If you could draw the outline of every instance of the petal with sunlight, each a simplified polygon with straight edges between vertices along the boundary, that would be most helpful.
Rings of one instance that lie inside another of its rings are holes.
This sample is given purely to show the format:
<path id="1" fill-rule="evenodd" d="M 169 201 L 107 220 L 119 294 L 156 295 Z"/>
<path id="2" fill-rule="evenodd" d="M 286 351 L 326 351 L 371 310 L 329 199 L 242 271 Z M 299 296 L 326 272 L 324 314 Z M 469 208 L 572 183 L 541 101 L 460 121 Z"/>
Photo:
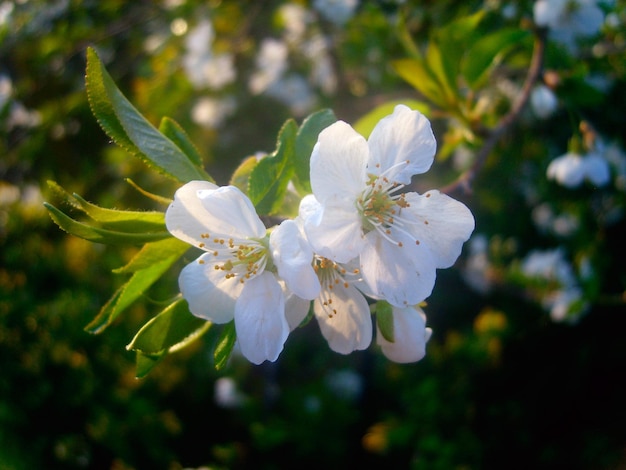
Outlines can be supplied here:
<path id="1" fill-rule="evenodd" d="M 410 218 L 414 223 L 406 226 L 407 230 L 422 244 L 430 250 L 437 268 L 447 268 L 453 265 L 460 254 L 464 242 L 468 240 L 475 227 L 474 217 L 468 208 L 462 203 L 436 190 L 432 190 L 422 195 L 415 193 L 406 193 L 406 200 L 410 205 L 402 210 L 410 213 Z"/>
<path id="2" fill-rule="evenodd" d="M 339 283 L 332 289 L 332 305 L 326 305 L 320 300 L 314 301 L 314 312 L 323 335 L 332 350 L 342 354 L 348 354 L 356 350 L 362 350 L 367 348 L 371 342 L 373 327 L 368 303 L 362 294 L 353 286 L 349 284 L 345 287 Z"/>
<path id="3" fill-rule="evenodd" d="M 273 274 L 268 272 L 264 272 L 258 276 L 245 282 L 245 284 L 240 296 L 236 301 L 234 317 L 237 336 L 242 354 L 250 361 L 255 364 L 260 364 L 266 360 L 275 361 L 282 350 L 289 333 L 289 326 L 285 317 L 285 299 L 280 285 Z"/>
<path id="4" fill-rule="evenodd" d="M 241 238 L 261 238 L 265 235 L 266 229 L 256 212 L 255 208 L 249 198 L 237 188 L 233 186 L 225 186 L 210 190 L 202 190 L 197 193 L 207 213 L 207 222 L 217 234 L 221 236 Z"/>
<path id="5" fill-rule="evenodd" d="M 303 299 L 312 300 L 318 296 L 320 291 L 320 285 L 319 280 L 312 266 L 313 252 L 309 244 L 303 237 L 296 223 L 291 220 L 286 220 L 273 230 L 270 236 L 270 246 L 272 253 L 272 258 L 280 276 L 292 292 Z"/>
<path id="6" fill-rule="evenodd" d="M 423 244 L 417 245 L 403 233 L 392 233 L 393 239 L 403 241 L 403 246 L 396 245 L 379 236 L 376 232 L 370 232 L 366 237 L 366 243 L 360 257 L 362 279 L 377 297 L 384 299 L 394 306 L 402 307 L 418 304 L 430 295 L 434 286 L 436 275 L 436 267 L 430 251 Z"/>
<path id="7" fill-rule="evenodd" d="M 325 204 L 329 198 L 340 197 L 354 200 L 363 189 L 366 179 L 366 169 L 369 149 L 366 140 L 349 125 L 342 121 L 338 121 L 322 131 L 313 150 L 310 161 L 310 180 L 313 192 L 320 203 Z"/>
<path id="8" fill-rule="evenodd" d="M 188 303 L 192 314 L 219 324 L 227 323 L 233 319 L 233 313 L 235 302 L 241 291 L 241 284 L 235 280 L 224 278 L 223 274 L 215 270 L 209 261 L 213 255 L 207 253 L 185 266 L 179 276 L 179 287 L 183 296 Z"/>
<path id="9" fill-rule="evenodd" d="M 393 308 L 393 320 L 394 342 L 387 341 L 377 327 L 377 335 L 376 342 L 381 348 L 384 355 L 389 359 L 398 363 L 409 363 L 421 360 L 425 355 L 426 344 L 430 337 L 432 332 L 430 328 L 425 328 L 425 315 L 421 309 L 413 307 L 405 308 Z"/>
<path id="10" fill-rule="evenodd" d="M 424 173 L 432 166 L 436 149 L 436 142 L 428 119 L 418 111 L 414 111 L 403 105 L 397 105 L 392 114 L 380 120 L 372 132 L 368 141 L 370 152 L 368 171 L 378 175 L 384 172 L 386 177 L 391 181 L 409 185 L 412 175 Z M 408 161 L 408 164 L 401 164 Z"/>
<path id="11" fill-rule="evenodd" d="M 206 181 L 191 181 L 178 189 L 175 194 L 174 199 L 168 208 L 165 215 L 165 221 L 167 229 L 172 235 L 181 240 L 193 245 L 197 245 L 204 241 L 200 235 L 210 232 L 211 227 L 207 224 L 206 211 L 197 195 L 198 191 L 215 189 L 219 186 Z"/>
<path id="12" fill-rule="evenodd" d="M 323 209 L 312 217 L 307 218 L 304 225 L 305 233 L 315 252 L 322 256 L 341 263 L 349 261 L 358 255 L 364 242 L 360 217 L 354 206 L 346 203 L 346 201 L 333 199 L 327 202 Z"/>

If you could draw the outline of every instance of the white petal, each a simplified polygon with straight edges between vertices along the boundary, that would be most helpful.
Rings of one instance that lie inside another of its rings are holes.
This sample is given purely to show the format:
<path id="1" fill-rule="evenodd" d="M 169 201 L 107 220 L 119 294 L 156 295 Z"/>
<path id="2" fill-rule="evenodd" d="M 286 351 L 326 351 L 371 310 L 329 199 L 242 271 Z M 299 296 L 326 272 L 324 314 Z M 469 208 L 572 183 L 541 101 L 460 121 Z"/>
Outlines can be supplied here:
<path id="1" fill-rule="evenodd" d="M 236 279 L 225 279 L 223 273 L 216 271 L 210 262 L 213 255 L 207 253 L 183 268 L 179 276 L 179 287 L 183 296 L 188 303 L 191 313 L 199 317 L 204 318 L 218 324 L 226 323 L 233 319 L 235 302 L 241 291 L 241 285 Z"/>
<path id="2" fill-rule="evenodd" d="M 273 230 L 270 236 L 270 246 L 272 253 L 272 258 L 280 276 L 292 292 L 303 299 L 313 300 L 319 295 L 320 289 L 319 280 L 312 266 L 313 252 L 309 244 L 302 236 L 297 224 L 291 220 L 286 220 Z"/>
<path id="3" fill-rule="evenodd" d="M 372 322 L 369 307 L 363 295 L 353 286 L 349 284 L 345 287 L 338 283 L 332 290 L 331 296 L 332 302 L 326 309 L 320 299 L 314 301 L 314 312 L 323 335 L 332 350 L 341 354 L 348 354 L 356 350 L 362 350 L 367 348 L 371 342 L 372 334 Z M 336 310 L 335 314 L 332 309 Z"/>
<path id="4" fill-rule="evenodd" d="M 300 200 L 298 220 L 303 221 L 312 217 L 316 217 L 320 216 L 323 210 L 322 206 L 313 194 L 308 194 Z"/>
<path id="5" fill-rule="evenodd" d="M 205 216 L 206 211 L 197 195 L 198 190 L 208 190 L 215 189 L 219 186 L 206 181 L 191 181 L 180 188 L 175 193 L 174 200 L 167 209 L 165 216 L 166 227 L 171 234 L 177 238 L 193 245 L 197 245 L 204 241 L 200 234 L 210 233 L 211 228 L 208 224 Z"/>
<path id="6" fill-rule="evenodd" d="M 213 231 L 222 236 L 227 236 L 239 238 L 261 238 L 265 236 L 266 229 L 256 212 L 254 207 L 249 198 L 234 186 L 226 186 L 208 190 L 202 190 L 197 193 L 206 211 L 207 225 L 211 226 Z"/>
<path id="7" fill-rule="evenodd" d="M 468 240 L 475 227 L 474 217 L 468 208 L 460 202 L 436 190 L 432 190 L 422 195 L 413 192 L 405 194 L 409 207 L 402 209 L 401 214 L 405 211 L 411 214 L 410 219 L 416 223 L 406 226 L 407 230 L 422 244 L 426 246 L 431 252 L 437 268 L 447 268 L 453 265 L 461 252 L 463 243 Z"/>
<path id="8" fill-rule="evenodd" d="M 285 301 L 281 287 L 273 274 L 268 272 L 264 272 L 258 276 L 246 282 L 240 296 L 237 300 L 235 307 L 235 325 L 238 339 L 242 354 L 254 364 L 259 364 L 267 360 L 274 362 L 282 350 L 289 333 L 289 326 L 285 317 Z"/>
<path id="9" fill-rule="evenodd" d="M 334 198 L 327 201 L 322 210 L 307 218 L 304 223 L 305 232 L 308 240 L 316 253 L 322 256 L 341 263 L 348 262 L 359 254 L 364 242 L 360 217 L 354 205 L 354 200 L 351 204 L 346 201 Z"/>
<path id="10" fill-rule="evenodd" d="M 384 172 L 386 177 L 391 181 L 409 185 L 412 175 L 425 173 L 432 165 L 436 149 L 436 141 L 427 118 L 417 111 L 414 111 L 403 105 L 397 105 L 392 114 L 384 118 L 376 125 L 369 138 L 370 157 L 368 164 L 368 171 L 377 175 Z"/>
<path id="11" fill-rule="evenodd" d="M 283 291 L 286 297 L 285 306 L 285 314 L 289 327 L 290 331 L 292 331 L 300 325 L 304 320 L 309 312 L 311 301 L 303 299 L 290 292 L 285 293 L 284 288 Z"/>
<path id="12" fill-rule="evenodd" d="M 322 131 L 313 150 L 310 161 L 310 179 L 313 192 L 320 203 L 325 204 L 327 199 L 339 196 L 354 201 L 365 187 L 366 177 L 366 169 L 369 149 L 366 140 L 349 125 L 342 121 L 338 121 Z"/>
<path id="13" fill-rule="evenodd" d="M 432 330 L 425 327 L 425 316 L 420 308 L 412 307 L 405 308 L 393 308 L 394 343 L 386 340 L 377 327 L 377 336 L 376 341 L 381 347 L 383 354 L 392 361 L 400 363 L 409 363 L 418 361 L 425 356 L 425 351 L 426 343 L 431 336 Z"/>
<path id="14" fill-rule="evenodd" d="M 362 277 L 377 298 L 383 298 L 391 304 L 400 307 L 418 304 L 430 295 L 434 286 L 436 275 L 436 267 L 431 253 L 425 246 L 417 245 L 401 233 L 392 233 L 393 238 L 402 242 L 404 246 L 400 247 L 383 238 L 376 232 L 371 232 L 366 235 L 366 242 L 360 257 Z"/>

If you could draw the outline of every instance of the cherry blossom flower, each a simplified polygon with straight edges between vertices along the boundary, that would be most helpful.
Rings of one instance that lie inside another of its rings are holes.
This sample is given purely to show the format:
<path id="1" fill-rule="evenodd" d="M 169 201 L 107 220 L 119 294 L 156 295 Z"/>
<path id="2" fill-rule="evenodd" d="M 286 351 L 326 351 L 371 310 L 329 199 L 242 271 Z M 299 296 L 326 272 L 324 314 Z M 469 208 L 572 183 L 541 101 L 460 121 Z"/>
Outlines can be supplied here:
<path id="1" fill-rule="evenodd" d="M 604 14 L 595 0 L 538 0 L 533 7 L 534 18 L 537 25 L 549 28 L 551 37 L 556 41 L 564 45 L 573 53 L 576 49 L 576 39 L 580 37 L 588 37 L 597 34 L 604 21 Z"/>
<path id="2" fill-rule="evenodd" d="M 377 124 L 368 141 L 345 122 L 338 121 L 321 132 L 311 156 L 310 171 L 313 194 L 318 204 L 317 209 L 306 211 L 304 230 L 316 254 L 340 264 L 358 258 L 358 266 L 362 279 L 377 299 L 381 298 L 398 307 L 416 305 L 430 295 L 435 281 L 435 269 L 450 267 L 460 254 L 462 245 L 469 237 L 474 228 L 474 217 L 465 205 L 435 190 L 429 191 L 422 195 L 415 192 L 399 193 L 415 174 L 425 173 L 432 164 L 436 147 L 436 143 L 428 121 L 423 115 L 400 104 L 390 116 L 385 117 Z"/>
<path id="3" fill-rule="evenodd" d="M 608 162 L 599 154 L 594 152 L 585 155 L 581 155 L 573 152 L 569 152 L 551 161 L 547 169 L 547 178 L 556 180 L 560 184 L 568 188 L 575 188 L 581 185 L 585 179 L 597 186 L 604 186 L 610 181 L 610 170 Z"/>
<path id="4" fill-rule="evenodd" d="M 285 296 L 279 279 L 299 297 L 311 300 L 319 294 L 319 285 L 312 264 L 312 253 L 294 221 L 285 221 L 268 235 L 251 202 L 240 190 L 232 186 L 220 187 L 206 181 L 192 181 L 177 190 L 174 200 L 166 212 L 166 226 L 172 235 L 206 252 L 183 269 L 179 277 L 179 286 L 192 314 L 219 324 L 235 321 L 235 327 L 242 354 L 256 365 L 266 360 L 275 361 L 282 350 L 290 330 L 285 314 Z"/>
<path id="5" fill-rule="evenodd" d="M 357 286 L 361 288 L 366 287 L 362 283 L 357 261 L 341 264 L 315 254 L 314 268 L 319 280 L 320 294 L 313 302 L 313 311 L 319 325 L 322 334 L 332 350 L 341 354 L 348 354 L 356 350 L 364 350 L 370 345 L 372 337 L 372 323 L 371 314 L 368 303 L 364 295 Z M 301 202 L 299 215 L 295 221 L 303 233 L 303 221 L 311 214 L 319 210 L 321 204 L 311 195 L 307 195 Z M 299 323 L 307 315 L 309 307 L 308 302 L 306 306 L 300 306 L 300 313 L 293 314 Z"/>
<path id="6" fill-rule="evenodd" d="M 385 356 L 392 361 L 400 363 L 409 363 L 421 360 L 425 355 L 425 347 L 432 334 L 432 329 L 425 327 L 426 316 L 423 311 L 418 307 L 410 307 L 402 308 L 394 307 L 392 312 L 393 314 L 393 331 L 394 335 L 393 342 L 386 339 L 378 327 L 376 341 Z"/>

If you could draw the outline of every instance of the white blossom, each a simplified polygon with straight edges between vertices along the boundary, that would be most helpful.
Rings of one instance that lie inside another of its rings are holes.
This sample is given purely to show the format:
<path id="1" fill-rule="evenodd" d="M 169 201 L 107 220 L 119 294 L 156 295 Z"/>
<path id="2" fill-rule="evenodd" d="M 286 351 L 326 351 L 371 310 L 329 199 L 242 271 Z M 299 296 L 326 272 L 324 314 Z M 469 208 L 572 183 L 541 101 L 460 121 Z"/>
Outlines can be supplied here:
<path id="1" fill-rule="evenodd" d="M 250 91 L 254 94 L 259 94 L 265 91 L 280 79 L 287 68 L 288 47 L 284 41 L 270 38 L 262 41 L 259 52 L 256 59 L 256 70 L 251 76 L 249 82 Z"/>
<path id="2" fill-rule="evenodd" d="M 533 10 L 535 23 L 540 26 L 549 28 L 550 37 L 565 46 L 573 53 L 576 49 L 576 40 L 581 37 L 589 37 L 598 33 L 604 21 L 604 13 L 598 6 L 596 0 L 537 0 L 534 5 Z"/>
<path id="3" fill-rule="evenodd" d="M 193 122 L 205 128 L 213 129 L 219 127 L 225 119 L 232 115 L 236 108 L 236 103 L 233 97 L 216 98 L 210 97 L 201 97 L 192 108 L 191 115 Z"/>
<path id="4" fill-rule="evenodd" d="M 203 250 L 204 254 L 183 269 L 179 277 L 179 286 L 192 314 L 219 324 L 234 320 L 237 337 L 243 355 L 256 365 L 266 360 L 275 361 L 282 350 L 290 330 L 285 314 L 285 297 L 280 279 L 286 284 L 287 288 L 301 297 L 311 299 L 318 295 L 319 287 L 312 282 L 316 277 L 311 264 L 312 253 L 307 251 L 308 244 L 299 237 L 299 230 L 293 221 L 287 220 L 277 227 L 267 236 L 266 229 L 256 213 L 249 199 L 238 189 L 232 186 L 220 187 L 206 181 L 192 181 L 177 190 L 174 200 L 166 212 L 166 226 L 172 235 Z"/>
<path id="5" fill-rule="evenodd" d="M 428 120 L 418 112 L 399 104 L 392 114 L 378 123 L 367 141 L 345 122 L 338 121 L 321 132 L 311 157 L 310 170 L 313 195 L 319 204 L 318 209 L 309 213 L 304 220 L 305 232 L 314 250 L 318 255 L 338 263 L 347 263 L 358 257 L 358 266 L 362 279 L 374 295 L 398 307 L 416 305 L 430 295 L 434 285 L 436 269 L 450 267 L 460 254 L 462 245 L 469 237 L 474 227 L 474 218 L 465 205 L 435 190 L 429 191 L 422 195 L 415 192 L 397 193 L 411 180 L 412 175 L 427 172 L 433 161 L 436 145 Z"/>
<path id="6" fill-rule="evenodd" d="M 583 155 L 573 152 L 569 152 L 551 161 L 547 169 L 547 177 L 556 181 L 560 184 L 568 188 L 575 188 L 581 185 L 585 179 L 596 186 L 604 186 L 610 181 L 610 171 L 608 163 L 599 153 L 593 152 Z"/>
<path id="7" fill-rule="evenodd" d="M 214 38 L 214 31 L 211 22 L 207 20 L 201 20 L 187 35 L 185 44 L 186 46 L 186 52 L 182 59 L 183 66 L 189 80 L 196 88 L 208 88 L 216 90 L 220 89 L 234 81 L 236 77 L 236 71 L 234 65 L 234 57 L 231 53 L 214 54 L 212 50 L 212 45 Z"/>
<path id="8" fill-rule="evenodd" d="M 558 103 L 557 97 L 551 89 L 544 85 L 537 85 L 532 91 L 530 98 L 530 102 L 532 109 L 537 116 L 542 119 L 545 119 L 551 116 L 556 111 Z"/>
<path id="9" fill-rule="evenodd" d="M 553 321 L 564 321 L 573 322 L 586 312 L 588 305 L 584 298 L 573 268 L 566 258 L 563 250 L 558 248 L 551 250 L 532 250 L 521 263 L 521 272 L 525 277 L 538 283 L 537 292 L 542 305 L 550 314 Z"/>

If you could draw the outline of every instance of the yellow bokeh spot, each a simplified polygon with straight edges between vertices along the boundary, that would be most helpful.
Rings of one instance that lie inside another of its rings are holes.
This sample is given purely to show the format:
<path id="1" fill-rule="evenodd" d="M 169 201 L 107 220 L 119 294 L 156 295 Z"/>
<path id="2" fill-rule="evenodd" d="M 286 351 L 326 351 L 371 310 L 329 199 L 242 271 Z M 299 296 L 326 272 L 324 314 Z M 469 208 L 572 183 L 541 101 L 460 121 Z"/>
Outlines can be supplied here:
<path id="1" fill-rule="evenodd" d="M 367 433 L 363 436 L 362 441 L 363 448 L 369 452 L 374 453 L 383 453 L 387 449 L 388 443 L 388 439 L 387 435 L 390 427 L 384 423 L 377 423 L 369 427 Z"/>
<path id="2" fill-rule="evenodd" d="M 502 332 L 507 326 L 507 321 L 506 317 L 502 312 L 488 308 L 483 310 L 474 320 L 474 331 L 479 334 Z"/>

